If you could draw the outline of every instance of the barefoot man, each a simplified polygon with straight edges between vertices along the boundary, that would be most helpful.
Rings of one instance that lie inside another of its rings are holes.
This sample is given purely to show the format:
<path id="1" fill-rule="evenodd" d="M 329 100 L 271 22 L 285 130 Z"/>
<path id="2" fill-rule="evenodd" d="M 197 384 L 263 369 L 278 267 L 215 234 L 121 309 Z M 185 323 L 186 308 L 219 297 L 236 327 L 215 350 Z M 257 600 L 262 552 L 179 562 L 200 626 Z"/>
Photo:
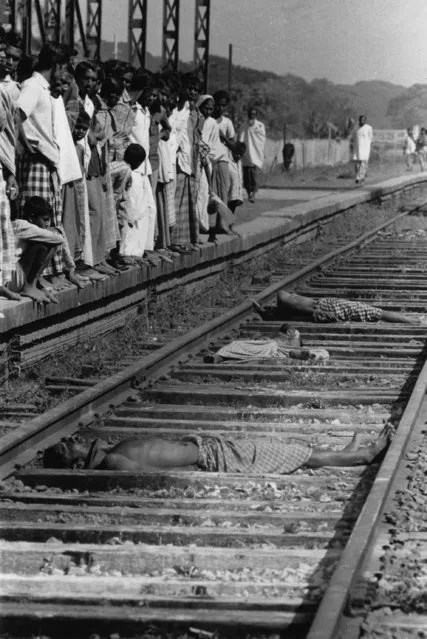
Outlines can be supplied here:
<path id="1" fill-rule="evenodd" d="M 289 474 L 301 467 L 316 468 L 327 466 L 353 466 L 370 464 L 385 450 L 391 438 L 392 426 L 387 425 L 376 440 L 367 446 L 360 446 L 359 435 L 355 434 L 350 444 L 340 451 L 317 449 L 304 440 L 246 439 L 236 440 L 213 436 L 191 434 L 178 441 L 173 441 L 157 438 L 145 440 L 131 439 L 123 441 L 109 449 L 103 447 L 103 443 L 98 438 L 89 445 L 72 437 L 63 439 L 57 444 L 44 451 L 44 468 L 83 468 L 95 470 L 145 472 L 167 470 L 199 470 L 212 472 L 241 473 L 253 474 L 260 473 Z"/>
<path id="2" fill-rule="evenodd" d="M 341 322 L 345 321 L 360 322 L 374 322 L 382 320 L 387 322 L 419 324 L 420 320 L 396 312 L 384 310 L 359 301 L 352 301 L 340 298 L 323 298 L 315 299 L 282 290 L 277 295 L 277 306 L 270 306 L 264 307 L 254 300 L 252 302 L 255 311 L 266 321 L 276 321 L 296 319 L 310 320 L 316 322 Z"/>
<path id="3" fill-rule="evenodd" d="M 41 274 L 56 250 L 63 250 L 66 246 L 65 238 L 58 229 L 52 227 L 53 213 L 51 205 L 42 198 L 35 196 L 26 199 L 23 209 L 23 219 L 17 219 L 12 222 L 15 242 L 16 266 L 9 289 L 20 296 L 31 298 L 38 303 L 59 302 L 45 285 Z M 65 252 L 64 261 L 69 264 L 71 276 L 72 274 L 73 263 Z"/>

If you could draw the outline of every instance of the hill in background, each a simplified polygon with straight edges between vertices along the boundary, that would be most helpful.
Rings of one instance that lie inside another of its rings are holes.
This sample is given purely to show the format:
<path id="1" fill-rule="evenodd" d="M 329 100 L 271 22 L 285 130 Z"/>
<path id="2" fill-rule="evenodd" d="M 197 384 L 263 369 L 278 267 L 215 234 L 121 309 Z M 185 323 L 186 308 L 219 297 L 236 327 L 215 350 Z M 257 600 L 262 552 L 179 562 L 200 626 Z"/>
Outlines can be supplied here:
<path id="1" fill-rule="evenodd" d="M 358 82 L 353 85 L 335 85 L 338 91 L 342 90 L 349 98 L 353 112 L 360 114 L 364 113 L 373 126 L 379 128 L 392 128 L 392 121 L 388 113 L 389 107 L 389 102 L 408 90 L 403 85 L 397 85 L 383 81 L 372 80 Z"/>
<path id="2" fill-rule="evenodd" d="M 313 137 L 326 137 L 331 129 L 332 134 L 345 134 L 350 118 L 356 119 L 362 113 L 366 114 L 370 123 L 376 128 L 404 128 L 412 124 L 427 123 L 427 85 L 415 85 L 409 89 L 403 86 L 376 80 L 358 82 L 353 85 L 336 84 L 326 79 L 316 79 L 310 82 L 293 74 L 280 75 L 267 71 L 259 71 L 251 68 L 233 65 L 232 76 L 233 113 L 238 123 L 243 117 L 248 104 L 256 105 L 271 135 L 281 137 L 285 123 L 289 134 Z M 209 79 L 209 93 L 228 87 L 228 59 L 213 54 L 210 58 Z M 146 53 L 146 67 L 154 72 L 161 69 L 161 58 Z M 101 53 L 104 60 L 113 56 L 113 43 L 103 42 Z M 127 43 L 118 43 L 119 58 L 127 59 L 128 53 Z M 192 70 L 192 64 L 180 62 L 181 71 Z"/>

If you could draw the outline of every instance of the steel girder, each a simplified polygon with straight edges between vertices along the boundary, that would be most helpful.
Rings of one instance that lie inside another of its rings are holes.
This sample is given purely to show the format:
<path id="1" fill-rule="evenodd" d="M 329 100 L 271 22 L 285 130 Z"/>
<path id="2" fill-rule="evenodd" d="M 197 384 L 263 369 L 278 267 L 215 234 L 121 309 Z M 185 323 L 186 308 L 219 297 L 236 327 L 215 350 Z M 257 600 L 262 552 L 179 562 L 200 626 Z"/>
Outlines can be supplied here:
<path id="1" fill-rule="evenodd" d="M 65 15 L 64 30 L 61 29 L 62 18 L 61 13 L 61 0 L 48 0 L 45 5 L 45 11 L 43 12 L 40 0 L 25 0 L 19 4 L 14 0 L 9 0 L 11 16 L 10 21 L 12 29 L 20 32 L 23 39 L 24 54 L 30 54 L 32 50 L 33 11 L 35 12 L 42 45 L 47 41 L 63 41 L 73 48 L 75 44 L 75 20 L 77 24 L 78 33 L 85 57 L 89 57 L 90 53 L 86 41 L 86 36 L 80 8 L 79 0 L 65 0 Z M 96 21 L 100 22 L 101 16 L 92 16 L 90 25 L 93 45 L 96 53 L 100 48 L 100 31 L 96 27 Z M 95 18 L 95 24 L 92 23 Z"/>
<path id="2" fill-rule="evenodd" d="M 147 0 L 129 0 L 128 31 L 129 60 L 132 64 L 138 62 L 140 66 L 145 66 L 146 48 L 147 22 Z"/>
<path id="3" fill-rule="evenodd" d="M 23 45 L 24 53 L 27 55 L 31 54 L 32 46 L 32 0 L 25 0 L 21 7 L 21 27 L 22 31 Z"/>
<path id="4" fill-rule="evenodd" d="M 61 0 L 45 0 L 45 7 L 43 19 L 44 29 L 44 36 L 42 36 L 42 41 L 59 42 L 60 40 L 61 16 Z M 35 0 L 37 14 L 39 15 L 39 0 Z"/>
<path id="5" fill-rule="evenodd" d="M 179 28 L 180 6 L 180 0 L 164 0 L 163 7 L 163 36 L 162 59 L 163 68 L 171 68 L 176 71 L 178 69 L 179 55 Z"/>
<path id="6" fill-rule="evenodd" d="M 195 11 L 195 26 L 194 49 L 194 60 L 195 68 L 203 87 L 203 91 L 206 92 L 208 84 L 209 52 L 209 40 L 210 18 L 210 0 L 196 0 Z"/>
<path id="7" fill-rule="evenodd" d="M 75 6 L 75 0 L 65 0 L 65 22 L 64 41 L 72 50 L 74 47 L 74 40 L 75 42 L 74 33 Z"/>
<path id="8" fill-rule="evenodd" d="M 70 46 L 74 46 L 74 23 L 76 19 L 80 37 L 85 55 L 100 59 L 102 12 L 102 0 L 87 0 L 87 9 L 86 32 L 84 30 L 79 0 L 65 0 L 65 28 L 64 39 Z M 195 0 L 194 61 L 195 67 L 203 86 L 203 90 L 207 89 L 208 79 L 210 12 L 210 0 Z M 129 60 L 133 63 L 137 59 L 141 67 L 145 65 L 147 25 L 147 0 L 129 0 L 128 30 L 129 52 Z M 180 0 L 164 0 L 163 11 L 163 64 L 177 70 L 179 58 L 179 26 Z M 34 0 L 34 6 L 42 42 L 61 39 L 61 0 L 46 0 L 44 15 L 41 6 L 41 0 Z M 32 14 L 33 0 L 24 0 L 22 4 L 22 31 L 25 53 L 31 53 Z M 12 27 L 16 29 L 16 0 L 9 0 Z"/>
<path id="9" fill-rule="evenodd" d="M 86 46 L 89 52 L 91 58 L 99 60 L 101 51 L 101 37 L 102 15 L 102 0 L 87 0 L 86 38 Z"/>
<path id="10" fill-rule="evenodd" d="M 0 22 L 3 26 L 10 25 L 11 30 L 13 31 L 15 30 L 16 16 L 16 0 L 0 0 Z"/>

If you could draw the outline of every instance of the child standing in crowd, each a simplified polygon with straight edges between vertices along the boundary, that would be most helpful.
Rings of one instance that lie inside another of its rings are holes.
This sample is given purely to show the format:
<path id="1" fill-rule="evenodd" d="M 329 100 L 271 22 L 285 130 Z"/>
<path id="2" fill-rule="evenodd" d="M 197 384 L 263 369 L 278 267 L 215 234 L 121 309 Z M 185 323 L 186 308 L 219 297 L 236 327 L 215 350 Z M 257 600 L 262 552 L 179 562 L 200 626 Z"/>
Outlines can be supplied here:
<path id="1" fill-rule="evenodd" d="M 135 124 L 132 133 L 133 141 L 139 144 L 144 150 L 149 148 L 150 140 L 150 129 L 151 117 L 150 108 L 155 102 L 157 94 L 150 74 L 140 73 L 136 73 L 131 86 L 132 93 L 137 96 L 134 108 Z M 146 219 L 146 227 L 145 248 L 144 255 L 151 265 L 156 266 L 161 262 L 154 257 L 154 245 L 156 214 L 156 206 L 150 179 L 152 172 L 150 160 L 148 156 L 134 172 L 133 181 L 139 180 L 143 183 L 137 187 L 143 195 L 143 199 L 140 205 Z"/>
<path id="2" fill-rule="evenodd" d="M 144 253 L 149 219 L 144 213 L 141 203 L 146 199 L 144 189 L 151 188 L 149 182 L 141 179 L 141 175 L 138 170 L 146 158 L 146 153 L 142 146 L 132 142 L 125 151 L 124 162 L 129 166 L 131 173 L 127 185 L 118 204 L 118 216 L 121 234 L 120 249 L 120 256 L 124 258 L 127 263 L 134 263 L 141 262 Z"/>

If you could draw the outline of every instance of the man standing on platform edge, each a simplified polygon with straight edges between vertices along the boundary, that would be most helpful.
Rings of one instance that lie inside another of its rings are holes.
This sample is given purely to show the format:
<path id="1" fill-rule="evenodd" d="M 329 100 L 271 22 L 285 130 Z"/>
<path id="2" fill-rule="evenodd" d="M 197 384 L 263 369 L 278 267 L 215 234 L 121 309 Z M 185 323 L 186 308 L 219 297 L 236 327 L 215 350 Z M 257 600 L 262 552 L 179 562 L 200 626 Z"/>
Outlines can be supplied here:
<path id="1" fill-rule="evenodd" d="M 249 107 L 248 112 L 248 119 L 239 135 L 239 141 L 245 143 L 246 149 L 242 162 L 243 166 L 243 178 L 244 186 L 248 194 L 249 201 L 253 203 L 255 200 L 255 196 L 258 190 L 258 171 L 262 169 L 264 158 L 264 151 L 266 135 L 264 124 L 257 119 L 257 109 L 253 107 Z"/>
<path id="2" fill-rule="evenodd" d="M 356 178 L 355 180 L 356 184 L 363 184 L 367 174 L 368 165 L 373 137 L 373 128 L 367 123 L 367 119 L 365 115 L 361 115 L 359 118 L 359 126 L 353 130 L 352 138 L 353 146 L 353 158 L 355 165 Z"/>

